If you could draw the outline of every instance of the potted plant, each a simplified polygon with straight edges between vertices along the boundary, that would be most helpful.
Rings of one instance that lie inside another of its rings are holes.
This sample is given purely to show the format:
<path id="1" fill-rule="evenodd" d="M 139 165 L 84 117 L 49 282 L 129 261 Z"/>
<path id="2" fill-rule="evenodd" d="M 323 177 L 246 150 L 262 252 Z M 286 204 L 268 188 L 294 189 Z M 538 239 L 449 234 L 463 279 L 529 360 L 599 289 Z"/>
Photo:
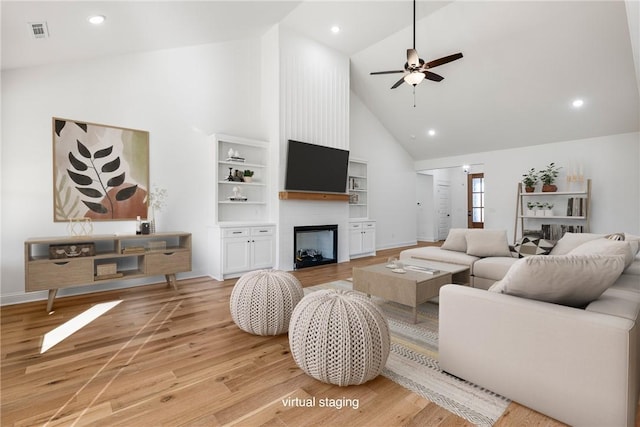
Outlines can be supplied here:
<path id="1" fill-rule="evenodd" d="M 531 168 L 527 173 L 522 175 L 523 177 L 522 182 L 525 186 L 525 191 L 528 192 L 533 192 L 535 188 L 534 188 L 539 179 L 538 174 L 536 173 L 534 168 Z"/>
<path id="2" fill-rule="evenodd" d="M 246 183 L 252 182 L 254 173 L 254 171 L 250 170 L 245 170 L 243 173 L 244 182 L 248 182 Z"/>
<path id="3" fill-rule="evenodd" d="M 554 183 L 559 173 L 559 169 L 562 167 L 557 167 L 554 162 L 551 162 L 545 169 L 539 172 L 539 177 L 543 184 L 542 191 L 545 192 L 553 192 L 557 191 L 557 187 Z"/>
<path id="4" fill-rule="evenodd" d="M 545 210 L 547 209 L 547 205 L 549 205 L 545 202 L 537 202 L 536 204 L 537 210 L 535 214 L 537 216 L 544 216 L 545 214 Z"/>
<path id="5" fill-rule="evenodd" d="M 527 207 L 526 216 L 535 216 L 535 208 L 537 207 L 537 203 L 535 202 L 527 202 Z"/>
<path id="6" fill-rule="evenodd" d="M 545 213 L 544 211 L 545 216 L 553 216 L 553 212 L 552 209 L 554 205 L 553 203 L 546 203 Z"/>

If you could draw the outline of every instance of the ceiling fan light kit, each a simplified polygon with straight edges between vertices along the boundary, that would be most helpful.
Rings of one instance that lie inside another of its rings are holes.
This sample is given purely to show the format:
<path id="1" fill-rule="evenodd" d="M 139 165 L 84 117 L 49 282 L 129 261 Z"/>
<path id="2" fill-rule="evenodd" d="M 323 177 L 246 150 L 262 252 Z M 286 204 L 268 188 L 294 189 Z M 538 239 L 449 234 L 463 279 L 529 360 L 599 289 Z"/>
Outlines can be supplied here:
<path id="1" fill-rule="evenodd" d="M 425 74 L 421 72 L 417 71 L 414 71 L 404 76 L 403 80 L 407 83 L 411 85 L 415 86 L 422 82 L 425 78 Z"/>
<path id="2" fill-rule="evenodd" d="M 444 77 L 427 70 L 454 61 L 463 57 L 462 53 L 458 53 L 447 56 L 428 62 L 420 58 L 415 47 L 416 21 L 416 1 L 413 2 L 413 48 L 407 50 L 407 60 L 402 70 L 382 71 L 369 73 L 372 75 L 402 73 L 406 74 L 390 88 L 393 89 L 397 88 L 404 82 L 415 87 L 425 79 L 437 82 L 443 81 Z"/>

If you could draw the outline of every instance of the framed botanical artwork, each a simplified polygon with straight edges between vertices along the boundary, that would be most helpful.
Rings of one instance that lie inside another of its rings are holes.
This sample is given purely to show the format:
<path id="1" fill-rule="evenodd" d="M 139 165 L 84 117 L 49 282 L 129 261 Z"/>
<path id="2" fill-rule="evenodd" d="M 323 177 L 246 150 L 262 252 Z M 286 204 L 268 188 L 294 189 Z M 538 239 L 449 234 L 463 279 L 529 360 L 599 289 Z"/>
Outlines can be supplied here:
<path id="1" fill-rule="evenodd" d="M 144 131 L 58 118 L 52 119 L 53 135 L 53 191 L 54 221 L 59 222 L 81 217 L 90 218 L 95 221 L 131 220 L 137 217 L 146 218 L 147 212 L 149 181 L 149 133 Z"/>

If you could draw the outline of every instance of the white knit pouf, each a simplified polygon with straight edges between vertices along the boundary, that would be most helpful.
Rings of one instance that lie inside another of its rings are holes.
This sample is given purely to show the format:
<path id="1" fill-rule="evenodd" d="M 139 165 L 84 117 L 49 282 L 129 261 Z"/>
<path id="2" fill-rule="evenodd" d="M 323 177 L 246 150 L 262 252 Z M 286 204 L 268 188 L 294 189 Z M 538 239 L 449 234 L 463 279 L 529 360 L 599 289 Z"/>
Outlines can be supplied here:
<path id="1" fill-rule="evenodd" d="M 257 335 L 278 335 L 287 332 L 292 312 L 304 295 L 301 284 L 292 274 L 277 270 L 257 270 L 242 275 L 235 284 L 231 294 L 230 307 L 232 319 L 241 330 Z"/>
<path id="2" fill-rule="evenodd" d="M 362 294 L 352 291 L 322 290 L 313 292 L 304 297 L 296 307 L 293 312 L 289 329 L 289 340 L 291 352 L 296 363 L 304 372 L 314 378 L 323 382 L 341 386 L 362 384 L 378 376 L 384 368 L 390 351 L 390 337 L 388 324 L 379 307 Z"/>

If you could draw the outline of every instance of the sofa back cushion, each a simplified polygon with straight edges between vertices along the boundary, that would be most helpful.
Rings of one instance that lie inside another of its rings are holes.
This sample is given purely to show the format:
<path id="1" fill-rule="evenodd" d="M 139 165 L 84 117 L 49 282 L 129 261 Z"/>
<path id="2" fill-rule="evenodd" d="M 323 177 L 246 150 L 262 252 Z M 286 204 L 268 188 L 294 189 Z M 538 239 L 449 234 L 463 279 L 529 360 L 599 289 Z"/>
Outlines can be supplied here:
<path id="1" fill-rule="evenodd" d="M 502 230 L 494 230 L 477 229 L 473 230 L 469 230 L 466 234 L 466 254 L 479 257 L 510 257 L 511 255 L 507 238 L 506 231 Z"/>
<path id="2" fill-rule="evenodd" d="M 561 256 L 550 255 L 525 257 L 515 262 L 503 279 L 494 284 L 488 291 L 503 293 L 526 298 L 575 307 L 583 307 L 597 298 L 618 279 L 624 269 L 624 257 L 607 255 L 580 255 L 570 254 Z"/>
<path id="3" fill-rule="evenodd" d="M 573 249 L 582 244 L 591 240 L 597 239 L 605 237 L 605 234 L 583 233 L 576 233 L 566 232 L 562 237 L 556 244 L 549 254 L 554 255 L 562 255 L 567 254 Z"/>
<path id="4" fill-rule="evenodd" d="M 638 246 L 637 242 L 632 242 L 616 240 L 611 240 L 608 238 L 599 238 L 586 242 L 571 250 L 568 254 L 577 254 L 575 255 L 590 254 L 617 255 L 624 255 L 625 263 L 625 268 L 631 265 L 638 250 Z"/>
<path id="5" fill-rule="evenodd" d="M 467 230 L 469 229 L 453 228 L 449 230 L 448 236 L 440 248 L 444 249 L 461 252 L 466 252 L 467 248 L 466 237 Z"/>

